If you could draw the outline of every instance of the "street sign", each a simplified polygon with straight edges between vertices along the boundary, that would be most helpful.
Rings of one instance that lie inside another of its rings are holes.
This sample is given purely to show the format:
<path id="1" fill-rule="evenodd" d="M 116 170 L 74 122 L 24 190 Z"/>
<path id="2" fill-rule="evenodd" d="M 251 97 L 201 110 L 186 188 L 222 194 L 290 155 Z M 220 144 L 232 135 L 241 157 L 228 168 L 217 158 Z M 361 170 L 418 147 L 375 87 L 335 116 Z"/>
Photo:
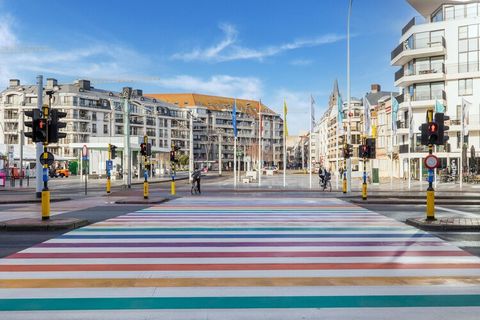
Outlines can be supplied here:
<path id="1" fill-rule="evenodd" d="M 82 150 L 82 159 L 84 160 L 88 160 L 89 152 L 87 145 L 83 145 Z"/>
<path id="2" fill-rule="evenodd" d="M 425 166 L 429 169 L 434 169 L 438 167 L 439 165 L 439 160 L 435 155 L 429 154 L 431 155 L 426 156 L 424 160 L 424 162 Z"/>
<path id="3" fill-rule="evenodd" d="M 39 159 L 41 164 L 44 165 L 52 165 L 54 161 L 54 157 L 52 153 L 48 152 L 45 153 L 47 153 L 47 157 L 45 160 L 44 153 L 41 154 Z"/>
<path id="4" fill-rule="evenodd" d="M 113 168 L 113 161 L 111 160 L 107 160 L 106 163 L 106 170 L 111 171 Z"/>

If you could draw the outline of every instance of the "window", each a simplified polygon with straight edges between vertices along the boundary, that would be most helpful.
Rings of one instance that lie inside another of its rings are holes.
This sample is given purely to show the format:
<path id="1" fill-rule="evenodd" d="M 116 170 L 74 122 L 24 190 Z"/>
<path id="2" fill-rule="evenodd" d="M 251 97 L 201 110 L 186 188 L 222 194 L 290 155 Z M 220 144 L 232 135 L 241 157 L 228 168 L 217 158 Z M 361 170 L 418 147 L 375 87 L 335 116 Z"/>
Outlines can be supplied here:
<path id="1" fill-rule="evenodd" d="M 445 7 L 445 20 L 453 20 L 454 18 L 454 7 L 452 6 L 447 6 L 449 7 Z"/>
<path id="2" fill-rule="evenodd" d="M 458 60 L 458 72 L 473 72 L 479 70 L 479 25 L 475 23 L 474 25 L 462 26 L 459 27 L 458 32 L 459 39 L 458 46 L 459 53 Z"/>
<path id="3" fill-rule="evenodd" d="M 96 124 L 92 124 L 92 133 L 97 133 L 97 128 Z"/>
<path id="4" fill-rule="evenodd" d="M 436 22 L 443 21 L 443 11 L 441 7 L 440 9 L 438 9 L 432 16 L 431 22 L 432 20 L 432 22 Z"/>
<path id="5" fill-rule="evenodd" d="M 465 5 L 456 5 L 455 8 L 455 19 L 465 18 Z"/>
<path id="6" fill-rule="evenodd" d="M 95 121 L 97 120 L 97 116 L 96 112 L 92 112 L 92 120 Z"/>
<path id="7" fill-rule="evenodd" d="M 466 15 L 468 18 L 477 16 L 477 3 L 471 3 L 466 5 Z"/>
<path id="8" fill-rule="evenodd" d="M 108 134 L 108 125 L 104 124 L 103 128 L 103 132 L 104 134 Z"/>
<path id="9" fill-rule="evenodd" d="M 472 95 L 473 93 L 473 79 L 462 79 L 458 80 L 458 95 L 461 96 L 468 95 Z"/>

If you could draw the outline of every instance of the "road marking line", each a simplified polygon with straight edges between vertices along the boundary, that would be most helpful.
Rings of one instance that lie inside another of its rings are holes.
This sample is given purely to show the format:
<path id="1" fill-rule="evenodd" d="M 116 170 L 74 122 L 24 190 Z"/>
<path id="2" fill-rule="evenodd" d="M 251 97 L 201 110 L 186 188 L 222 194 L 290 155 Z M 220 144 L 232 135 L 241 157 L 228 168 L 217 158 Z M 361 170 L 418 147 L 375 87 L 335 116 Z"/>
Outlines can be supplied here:
<path id="1" fill-rule="evenodd" d="M 480 215 L 479 215 L 472 213 L 459 210 L 452 209 L 443 207 L 444 206 L 438 206 L 437 204 L 436 208 L 441 210 L 453 213 L 455 213 L 470 217 L 475 218 L 480 218 Z"/>

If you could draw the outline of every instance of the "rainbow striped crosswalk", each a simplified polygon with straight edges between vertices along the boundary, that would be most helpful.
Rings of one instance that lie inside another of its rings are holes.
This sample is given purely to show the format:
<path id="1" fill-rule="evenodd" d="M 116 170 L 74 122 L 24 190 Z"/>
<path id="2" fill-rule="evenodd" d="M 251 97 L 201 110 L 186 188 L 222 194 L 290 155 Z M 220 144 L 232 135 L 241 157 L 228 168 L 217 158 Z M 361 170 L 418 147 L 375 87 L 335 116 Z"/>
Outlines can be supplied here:
<path id="1" fill-rule="evenodd" d="M 337 199 L 317 199 L 238 197 L 225 198 L 187 197 L 117 217 L 70 232 L 0 260 L 0 319 L 295 319 L 469 319 L 476 319 L 480 310 L 480 259 L 433 236 L 376 213 Z"/>

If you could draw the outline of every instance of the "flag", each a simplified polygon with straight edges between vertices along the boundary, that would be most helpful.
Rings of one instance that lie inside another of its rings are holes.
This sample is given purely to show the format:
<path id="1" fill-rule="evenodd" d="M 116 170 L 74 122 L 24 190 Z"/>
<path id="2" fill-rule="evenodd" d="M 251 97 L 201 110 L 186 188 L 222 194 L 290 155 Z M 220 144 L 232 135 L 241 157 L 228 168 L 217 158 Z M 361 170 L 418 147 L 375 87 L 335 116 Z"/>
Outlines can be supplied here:
<path id="1" fill-rule="evenodd" d="M 399 104 L 396 98 L 394 97 L 392 97 L 392 130 L 394 135 L 396 134 L 397 130 L 397 120 L 398 116 Z"/>
<path id="2" fill-rule="evenodd" d="M 370 112 L 371 107 L 369 102 L 366 96 L 365 95 L 363 103 L 364 105 L 364 134 L 368 136 L 371 134 L 371 125 L 370 121 L 371 117 Z"/>
<path id="3" fill-rule="evenodd" d="M 443 104 L 440 101 L 436 100 L 435 103 L 435 110 L 436 114 L 437 112 L 439 113 L 443 113 L 445 112 L 445 108 Z"/>
<path id="4" fill-rule="evenodd" d="M 237 111 L 236 104 L 236 99 L 234 99 L 234 103 L 232 113 L 232 123 L 234 135 L 235 139 L 237 136 L 237 120 L 236 115 Z"/>
<path id="5" fill-rule="evenodd" d="M 311 116 L 311 131 L 313 131 L 313 129 L 315 126 L 315 112 L 314 107 L 315 101 L 312 95 L 311 96 L 311 108 L 310 112 Z"/>
<path id="6" fill-rule="evenodd" d="M 462 128 L 463 136 L 467 136 L 469 133 L 469 127 L 468 129 L 469 123 L 469 110 L 471 105 L 472 104 L 463 98 L 462 99 L 462 116 L 463 114 L 462 123 Z"/>
<path id="7" fill-rule="evenodd" d="M 288 110 L 287 105 L 285 99 L 284 101 L 284 105 L 283 109 L 284 115 L 284 134 L 286 138 L 288 135 L 287 117 Z"/>
<path id="8" fill-rule="evenodd" d="M 342 132 L 343 134 L 343 102 L 341 97 L 340 94 L 338 94 L 337 99 L 337 133 L 341 134 Z"/>

